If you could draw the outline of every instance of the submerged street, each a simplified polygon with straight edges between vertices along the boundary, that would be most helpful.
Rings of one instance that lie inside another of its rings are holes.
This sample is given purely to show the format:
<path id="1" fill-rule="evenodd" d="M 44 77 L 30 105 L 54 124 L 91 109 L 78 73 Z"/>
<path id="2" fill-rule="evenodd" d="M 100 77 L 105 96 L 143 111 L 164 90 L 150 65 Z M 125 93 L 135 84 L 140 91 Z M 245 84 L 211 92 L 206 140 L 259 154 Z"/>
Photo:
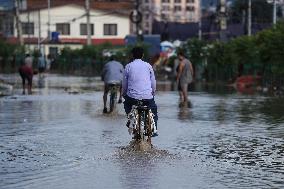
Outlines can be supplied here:
<path id="1" fill-rule="evenodd" d="M 25 188 L 29 189 L 36 188 L 64 188 L 68 189 L 75 188 L 162 188 L 284 188 L 284 99 L 257 95 L 242 95 L 235 92 L 220 93 L 209 91 L 189 92 L 189 97 L 192 104 L 192 108 L 180 108 L 178 104 L 178 92 L 170 90 L 170 83 L 159 83 L 156 101 L 158 106 L 159 118 L 158 126 L 159 136 L 152 139 L 154 147 L 153 152 L 134 152 L 128 146 L 131 138 L 125 126 L 126 118 L 122 105 L 118 103 L 116 115 L 103 115 L 102 84 L 95 78 L 62 76 L 50 74 L 39 80 L 37 75 L 34 79 L 35 86 L 33 95 L 22 95 L 19 75 L 0 75 L 8 81 L 15 84 L 13 95 L 0 97 L 0 188 L 7 189 Z"/>

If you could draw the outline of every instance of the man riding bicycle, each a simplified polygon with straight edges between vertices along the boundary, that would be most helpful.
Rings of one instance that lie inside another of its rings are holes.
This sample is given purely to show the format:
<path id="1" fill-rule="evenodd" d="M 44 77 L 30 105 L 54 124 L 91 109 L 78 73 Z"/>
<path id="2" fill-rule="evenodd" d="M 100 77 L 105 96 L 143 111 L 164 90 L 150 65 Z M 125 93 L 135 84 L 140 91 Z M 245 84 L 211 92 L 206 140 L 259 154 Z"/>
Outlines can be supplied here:
<path id="1" fill-rule="evenodd" d="M 158 118 L 157 111 L 157 106 L 154 99 L 156 88 L 156 82 L 154 72 L 152 66 L 148 63 L 141 60 L 144 55 L 143 49 L 140 47 L 135 47 L 132 49 L 133 61 L 126 65 L 124 72 L 123 80 L 122 85 L 123 91 L 123 95 L 125 100 L 124 103 L 124 108 L 127 115 L 131 112 L 132 106 L 137 104 L 137 100 L 141 100 L 145 106 L 149 107 L 154 115 L 154 121 L 157 128 L 157 122 Z M 158 135 L 155 128 L 155 132 L 152 137 Z"/>
<path id="2" fill-rule="evenodd" d="M 112 55 L 109 62 L 105 64 L 102 73 L 102 79 L 104 82 L 104 93 L 103 98 L 104 106 L 103 113 L 107 113 L 107 108 L 106 104 L 107 100 L 107 96 L 110 89 L 110 85 L 112 84 L 116 84 L 120 86 L 120 94 L 118 103 L 122 103 L 122 86 L 121 86 L 123 75 L 124 68 L 122 64 L 119 62 L 114 60 L 114 58 Z"/>

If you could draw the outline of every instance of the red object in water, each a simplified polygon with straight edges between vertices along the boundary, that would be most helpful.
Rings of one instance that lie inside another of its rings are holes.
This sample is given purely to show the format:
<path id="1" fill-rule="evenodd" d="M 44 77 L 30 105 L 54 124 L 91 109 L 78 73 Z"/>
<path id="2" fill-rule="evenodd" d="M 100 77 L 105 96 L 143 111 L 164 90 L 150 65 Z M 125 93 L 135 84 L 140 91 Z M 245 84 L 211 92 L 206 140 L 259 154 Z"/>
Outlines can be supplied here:
<path id="1" fill-rule="evenodd" d="M 254 84 L 255 82 L 255 77 L 251 75 L 246 75 L 248 76 L 241 76 L 236 79 L 236 83 L 239 84 L 237 83 L 248 84 Z"/>
<path id="2" fill-rule="evenodd" d="M 239 92 L 249 94 L 255 93 L 253 92 L 255 91 L 253 87 L 257 85 L 259 81 L 259 79 L 262 77 L 258 76 L 247 75 L 245 76 L 241 76 L 237 78 L 235 82 L 236 84 L 236 88 Z"/>

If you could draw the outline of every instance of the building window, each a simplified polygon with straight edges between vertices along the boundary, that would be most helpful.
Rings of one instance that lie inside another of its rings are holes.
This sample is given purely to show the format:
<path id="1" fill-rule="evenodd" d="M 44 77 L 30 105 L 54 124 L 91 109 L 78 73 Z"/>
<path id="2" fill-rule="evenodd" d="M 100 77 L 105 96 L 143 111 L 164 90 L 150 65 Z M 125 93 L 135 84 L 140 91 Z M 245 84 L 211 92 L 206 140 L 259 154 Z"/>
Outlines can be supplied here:
<path id="1" fill-rule="evenodd" d="M 149 18 L 149 14 L 145 14 L 145 20 L 148 20 Z"/>
<path id="2" fill-rule="evenodd" d="M 14 21 L 9 18 L 5 17 L 4 16 L 3 23 L 3 28 L 2 28 L 5 34 L 5 35 L 10 36 L 10 35 L 14 35 Z"/>
<path id="3" fill-rule="evenodd" d="M 170 3 L 170 0 L 162 0 L 162 3 Z"/>
<path id="4" fill-rule="evenodd" d="M 169 17 L 169 15 L 167 14 L 162 13 L 161 16 L 162 21 L 163 20 L 167 20 Z"/>
<path id="5" fill-rule="evenodd" d="M 170 6 L 165 5 L 163 6 L 162 7 L 163 11 L 170 11 Z"/>
<path id="6" fill-rule="evenodd" d="M 87 35 L 87 24 L 85 24 L 81 23 L 80 26 L 80 35 Z M 94 24 L 90 24 L 90 29 L 91 35 L 94 35 Z"/>
<path id="7" fill-rule="evenodd" d="M 175 3 L 181 3 L 181 0 L 174 0 Z"/>
<path id="8" fill-rule="evenodd" d="M 34 23 L 29 23 L 27 22 L 25 23 L 26 22 L 22 23 L 22 33 L 25 35 L 34 35 Z"/>
<path id="9" fill-rule="evenodd" d="M 70 24 L 68 23 L 57 23 L 56 26 L 56 31 L 58 32 L 62 35 L 70 35 Z"/>
<path id="10" fill-rule="evenodd" d="M 186 6 L 186 10 L 189 11 L 195 12 L 193 11 L 195 11 L 195 7 L 191 6 Z"/>
<path id="11" fill-rule="evenodd" d="M 182 11 L 181 6 L 174 6 L 174 11 L 181 11 L 181 9 Z"/>
<path id="12" fill-rule="evenodd" d="M 117 35 L 117 24 L 104 24 L 104 35 Z"/>
<path id="13" fill-rule="evenodd" d="M 176 21 L 180 21 L 181 17 L 182 16 L 176 15 L 175 18 Z"/>
<path id="14" fill-rule="evenodd" d="M 194 3 L 196 1 L 192 0 L 186 0 L 186 3 Z"/>
<path id="15" fill-rule="evenodd" d="M 145 22 L 145 25 L 143 25 L 147 28 L 149 28 L 149 22 Z"/>
<path id="16" fill-rule="evenodd" d="M 149 10 L 149 6 L 147 5 L 148 6 L 144 6 L 144 10 Z"/>

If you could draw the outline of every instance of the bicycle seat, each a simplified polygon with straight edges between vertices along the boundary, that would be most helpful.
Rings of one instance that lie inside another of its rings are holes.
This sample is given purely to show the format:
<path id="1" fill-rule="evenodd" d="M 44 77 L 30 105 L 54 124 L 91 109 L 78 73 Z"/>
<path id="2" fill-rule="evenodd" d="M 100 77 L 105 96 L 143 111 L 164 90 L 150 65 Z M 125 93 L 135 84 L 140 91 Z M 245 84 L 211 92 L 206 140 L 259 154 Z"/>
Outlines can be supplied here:
<path id="1" fill-rule="evenodd" d="M 145 104 L 146 101 L 144 100 L 137 100 L 137 109 L 140 110 L 148 110 L 151 109 L 147 106 Z"/>
<path id="2" fill-rule="evenodd" d="M 107 84 L 111 87 L 116 86 L 120 86 L 121 84 L 122 83 L 115 81 L 111 81 L 113 82 L 110 82 Z"/>
<path id="3" fill-rule="evenodd" d="M 137 109 L 140 110 L 148 110 L 151 109 L 147 106 L 138 106 Z"/>

